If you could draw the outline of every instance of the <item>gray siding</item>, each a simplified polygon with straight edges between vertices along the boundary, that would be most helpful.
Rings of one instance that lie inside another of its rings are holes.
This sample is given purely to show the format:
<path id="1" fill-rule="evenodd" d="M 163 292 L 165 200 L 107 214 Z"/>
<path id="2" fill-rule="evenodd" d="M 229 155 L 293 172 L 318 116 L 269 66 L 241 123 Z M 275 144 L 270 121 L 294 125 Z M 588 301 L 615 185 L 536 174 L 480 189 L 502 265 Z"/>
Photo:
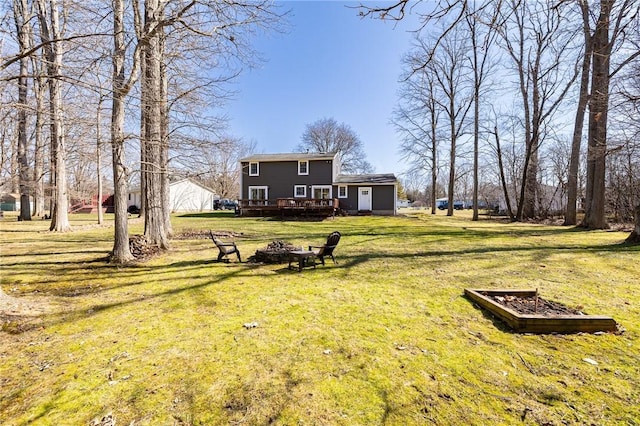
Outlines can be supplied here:
<path id="1" fill-rule="evenodd" d="M 394 185 L 371 185 L 364 184 L 360 185 L 348 185 L 347 194 L 347 198 L 340 198 L 339 200 L 340 208 L 352 214 L 358 213 L 358 189 L 361 187 L 370 187 L 372 191 L 372 212 L 375 214 L 394 214 L 395 210 L 395 194 L 396 190 Z M 338 190 L 337 186 L 334 186 L 334 195 L 337 199 Z"/>
<path id="2" fill-rule="evenodd" d="M 311 197 L 309 185 L 330 185 L 333 179 L 332 170 L 332 160 L 313 160 L 309 162 L 309 175 L 298 175 L 298 161 L 290 161 L 259 162 L 259 176 L 249 176 L 249 162 L 242 162 L 242 198 L 247 199 L 249 194 L 248 190 L 249 186 L 267 186 L 269 199 L 286 198 L 294 197 L 294 185 L 307 185 L 307 198 Z"/>

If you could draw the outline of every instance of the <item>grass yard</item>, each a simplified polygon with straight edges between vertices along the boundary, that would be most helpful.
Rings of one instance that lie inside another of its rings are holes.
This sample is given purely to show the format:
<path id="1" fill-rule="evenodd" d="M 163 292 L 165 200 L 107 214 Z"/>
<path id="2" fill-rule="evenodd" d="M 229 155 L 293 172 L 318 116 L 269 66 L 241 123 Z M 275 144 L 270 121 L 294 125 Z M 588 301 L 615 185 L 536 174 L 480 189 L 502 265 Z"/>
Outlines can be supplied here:
<path id="1" fill-rule="evenodd" d="M 343 217 L 316 222 L 240 218 L 220 212 L 172 218 L 175 234 L 208 229 L 243 233 L 236 239 L 244 259 L 277 238 L 302 246 L 321 243 L 335 229 L 344 235 L 335 253 L 339 263 L 297 272 L 280 265 L 216 263 L 217 249 L 206 239 L 173 240 L 171 252 L 134 266 L 117 267 L 104 262 L 112 244 L 113 228 L 94 226 L 95 216 L 72 216 L 73 233 L 47 233 L 48 221 L 21 222 L 5 217 L 0 224 L 2 291 L 31 309 L 20 316 L 3 313 L 0 337 L 0 425 L 85 425 L 94 424 L 141 425 L 514 425 L 640 425 L 640 248 L 621 244 L 628 233 L 592 231 L 528 224 L 507 224 L 484 220 L 472 222 L 465 212 L 453 218 L 418 213 L 403 217 Z M 524 335 L 512 333 L 463 297 L 463 288 L 538 288 L 542 297 L 582 309 L 589 314 L 611 315 L 625 330 L 620 334 Z M 130 234 L 142 233 L 141 221 L 131 220 Z"/>

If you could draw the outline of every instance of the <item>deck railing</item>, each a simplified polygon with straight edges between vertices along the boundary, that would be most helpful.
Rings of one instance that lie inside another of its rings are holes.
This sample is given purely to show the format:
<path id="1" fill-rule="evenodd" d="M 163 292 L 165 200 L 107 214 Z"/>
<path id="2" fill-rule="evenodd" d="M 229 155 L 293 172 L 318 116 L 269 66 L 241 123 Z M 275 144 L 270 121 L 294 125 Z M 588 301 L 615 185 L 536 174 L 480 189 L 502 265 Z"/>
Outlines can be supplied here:
<path id="1" fill-rule="evenodd" d="M 248 199 L 238 200 L 238 204 L 241 211 L 267 212 L 271 211 L 284 213 L 286 211 L 294 211 L 305 212 L 310 211 L 323 212 L 331 214 L 339 208 L 339 200 L 335 198 L 325 199 L 291 198 L 279 198 L 277 199 Z"/>
<path id="2" fill-rule="evenodd" d="M 310 209 L 338 208 L 338 200 L 333 198 L 329 199 L 312 199 L 290 198 L 281 198 L 277 200 L 277 204 L 279 208 Z"/>

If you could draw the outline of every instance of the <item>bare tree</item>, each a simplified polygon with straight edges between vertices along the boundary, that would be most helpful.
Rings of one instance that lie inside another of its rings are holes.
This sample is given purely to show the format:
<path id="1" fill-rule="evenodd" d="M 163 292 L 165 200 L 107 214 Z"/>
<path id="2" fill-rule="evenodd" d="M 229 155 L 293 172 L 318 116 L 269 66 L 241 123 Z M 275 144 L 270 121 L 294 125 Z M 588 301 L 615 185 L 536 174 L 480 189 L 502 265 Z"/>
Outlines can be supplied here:
<path id="1" fill-rule="evenodd" d="M 144 234 L 148 243 L 164 249 L 168 248 L 168 241 L 169 235 L 165 214 L 169 211 L 167 198 L 164 193 L 164 189 L 168 187 L 166 164 L 163 160 L 167 155 L 162 133 L 162 94 L 161 65 L 163 61 L 163 47 L 161 40 L 165 18 L 164 1 L 161 5 L 160 0 L 144 0 L 144 26 L 139 41 L 143 49 L 142 54 L 144 69 L 141 91 L 142 115 L 142 126 L 143 132 L 141 136 L 142 157 L 141 178 L 145 192 L 143 209 L 145 221 L 145 227 Z M 192 2 L 185 7 L 191 7 L 196 3 Z M 182 13 L 187 12 L 185 8 Z"/>
<path id="2" fill-rule="evenodd" d="M 626 171 L 626 178 L 621 188 L 623 192 L 620 196 L 626 198 L 625 203 L 630 211 L 626 214 L 632 217 L 634 227 L 626 241 L 633 244 L 640 244 L 640 61 L 636 60 L 629 69 L 626 76 L 617 86 L 617 96 L 620 100 L 620 108 L 622 113 L 618 115 L 620 129 L 619 133 L 625 141 L 619 156 L 623 159 L 623 166 Z M 640 38 L 636 42 L 636 46 L 640 48 Z"/>
<path id="3" fill-rule="evenodd" d="M 33 177 L 32 179 L 34 188 L 33 192 L 34 198 L 34 207 L 33 216 L 45 216 L 45 180 L 48 175 L 51 179 L 51 175 L 46 168 L 47 162 L 46 160 L 48 152 L 47 145 L 45 140 L 46 96 L 47 85 L 45 79 L 44 61 L 42 52 L 40 51 L 31 56 L 31 60 L 34 77 L 34 82 L 33 89 L 35 100 L 34 159 Z"/>
<path id="4" fill-rule="evenodd" d="M 403 139 L 400 148 L 403 159 L 408 161 L 411 166 L 406 174 L 410 176 L 415 175 L 430 175 L 430 192 L 429 197 L 432 215 L 436 213 L 436 208 L 438 168 L 438 122 L 442 110 L 437 102 L 438 94 L 436 89 L 435 72 L 431 63 L 414 71 L 414 67 L 422 61 L 422 56 L 410 54 L 405 57 L 404 62 L 409 69 L 407 75 L 403 76 L 400 97 L 401 102 L 394 110 L 393 123 Z"/>
<path id="5" fill-rule="evenodd" d="M 500 31 L 502 45 L 513 63 L 514 69 L 518 76 L 518 86 L 522 102 L 525 146 L 525 158 L 517 212 L 516 216 L 518 220 L 535 217 L 536 211 L 537 172 L 541 145 L 546 136 L 547 128 L 577 76 L 576 68 L 571 61 L 566 60 L 570 53 L 572 34 L 563 32 L 567 21 L 561 10 L 552 8 L 550 3 L 512 0 L 504 11 Z"/>
<path id="6" fill-rule="evenodd" d="M 63 49 L 59 18 L 60 7 L 56 0 L 42 0 L 38 0 L 38 15 L 40 26 L 41 38 L 44 44 L 45 57 L 47 61 L 47 71 L 49 94 L 49 107 L 52 171 L 54 178 L 54 194 L 50 230 L 58 232 L 65 232 L 71 230 L 68 215 L 68 198 L 66 164 L 66 152 L 64 118 L 62 110 L 61 73 Z"/>
<path id="7" fill-rule="evenodd" d="M 494 125 L 492 133 L 495 139 L 495 151 L 498 163 L 498 169 L 501 187 L 503 196 L 505 201 L 507 213 L 512 221 L 516 219 L 511 205 L 511 198 L 509 194 L 509 190 L 506 177 L 504 161 L 503 150 L 501 143 L 498 125 L 497 123 Z"/>
<path id="8" fill-rule="evenodd" d="M 637 24 L 636 20 L 640 13 L 640 4 L 631 0 L 624 0 L 618 3 L 617 9 L 615 0 L 601 0 L 599 4 L 599 12 L 591 40 L 593 55 L 591 74 L 591 91 L 589 109 L 587 168 L 587 176 L 585 200 L 585 216 L 581 226 L 590 229 L 605 229 L 608 225 L 605 214 L 606 184 L 607 126 L 608 122 L 610 81 L 613 76 L 636 58 L 640 57 L 640 50 L 636 48 L 631 54 L 624 57 L 617 65 L 612 72 L 611 67 L 611 59 L 614 49 L 622 46 L 629 27 Z"/>
<path id="9" fill-rule="evenodd" d="M 436 101 L 443 112 L 448 130 L 448 135 L 450 144 L 449 157 L 449 175 L 447 191 L 448 203 L 447 216 L 453 216 L 456 175 L 456 161 L 458 144 L 461 137 L 467 131 L 468 123 L 467 118 L 472 104 L 473 94 L 470 86 L 472 83 L 469 79 L 465 68 L 466 40 L 455 27 L 450 33 L 440 40 L 440 44 L 430 60 L 433 64 L 436 84 L 441 95 Z M 429 55 L 434 51 L 431 47 L 423 42 L 419 47 L 423 54 Z"/>
<path id="10" fill-rule="evenodd" d="M 20 198 L 21 206 L 18 220 L 31 221 L 31 208 L 30 204 L 31 196 L 31 178 L 30 167 L 27 155 L 28 148 L 27 141 L 27 121 L 28 83 L 28 72 L 29 58 L 26 56 L 22 56 L 19 61 L 20 70 L 18 80 L 18 154 Z M 26 0 L 14 0 L 13 4 L 14 18 L 19 47 L 21 53 L 29 50 L 32 43 L 32 30 L 29 20 L 30 20 L 28 6 Z"/>
<path id="11" fill-rule="evenodd" d="M 297 146 L 297 150 L 301 152 L 309 151 L 314 152 L 334 152 L 338 153 L 341 159 L 342 169 L 343 173 L 359 174 L 372 172 L 373 168 L 367 160 L 364 151 L 362 142 L 354 130 L 348 125 L 344 123 L 338 123 L 334 118 L 324 118 L 307 125 L 302 137 L 301 143 Z"/>
<path id="12" fill-rule="evenodd" d="M 138 77 L 139 69 L 139 50 L 134 48 L 132 70 L 128 78 L 126 77 L 125 66 L 127 50 L 127 44 L 125 40 L 125 13 L 124 0 L 113 0 L 113 35 L 114 51 L 112 57 L 113 72 L 112 77 L 111 137 L 112 159 L 114 190 L 114 242 L 110 260 L 115 263 L 124 263 L 134 260 L 129 245 L 127 209 L 128 183 L 128 175 L 125 156 L 125 137 L 124 133 L 125 113 L 125 99 Z M 140 17 L 136 7 L 133 15 L 136 26 L 140 26 Z M 133 1 L 134 7 L 138 3 Z"/>
<path id="13" fill-rule="evenodd" d="M 592 53 L 592 39 L 590 26 L 589 6 L 587 0 L 576 0 L 582 20 L 582 26 L 584 41 L 582 64 L 580 74 L 580 85 L 574 125 L 569 166 L 567 188 L 567 204 L 564 225 L 577 225 L 578 176 L 578 172 L 580 163 L 580 155 L 585 115 L 588 103 L 589 95 L 589 82 Z"/>
<path id="14" fill-rule="evenodd" d="M 470 61 L 473 74 L 473 148 L 473 191 L 472 195 L 473 213 L 473 220 L 478 221 L 479 158 L 480 124 L 480 105 L 486 78 L 492 67 L 491 56 L 491 51 L 497 36 L 498 19 L 501 2 L 486 2 L 475 10 L 468 8 L 472 6 L 465 7 L 464 17 L 468 28 L 471 44 Z"/>

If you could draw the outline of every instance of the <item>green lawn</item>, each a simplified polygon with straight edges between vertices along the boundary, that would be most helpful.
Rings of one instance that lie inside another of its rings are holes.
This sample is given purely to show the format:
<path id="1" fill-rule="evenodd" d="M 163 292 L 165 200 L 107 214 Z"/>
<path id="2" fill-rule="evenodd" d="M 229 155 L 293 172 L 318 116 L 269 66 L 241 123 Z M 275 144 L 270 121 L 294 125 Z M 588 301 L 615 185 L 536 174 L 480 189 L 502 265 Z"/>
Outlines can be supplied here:
<path id="1" fill-rule="evenodd" d="M 227 213 L 173 217 L 175 234 L 208 229 L 243 233 L 236 239 L 244 259 L 277 238 L 301 245 L 321 243 L 333 229 L 344 234 L 335 254 L 340 264 L 293 272 L 285 266 L 213 262 L 218 252 L 209 239 L 172 240 L 172 250 L 143 264 L 120 268 L 106 263 L 114 229 L 95 225 L 95 216 L 72 216 L 73 233 L 47 233 L 48 221 L 21 222 L 5 217 L 0 224 L 2 290 L 36 308 L 28 317 L 3 316 L 0 337 L 0 425 L 86 425 L 109 414 L 120 425 L 269 425 L 515 425 L 640 425 L 640 247 L 621 244 L 628 234 L 526 224 L 507 224 L 484 220 L 472 222 L 465 211 L 460 217 L 420 214 L 404 217 L 340 217 L 319 222 L 237 218 Z M 466 288 L 538 288 L 542 296 L 594 314 L 611 315 L 625 331 L 620 334 L 516 335 L 463 297 Z M 142 233 L 140 220 L 131 220 L 130 234 Z M 255 321 L 256 328 L 243 327 Z"/>

